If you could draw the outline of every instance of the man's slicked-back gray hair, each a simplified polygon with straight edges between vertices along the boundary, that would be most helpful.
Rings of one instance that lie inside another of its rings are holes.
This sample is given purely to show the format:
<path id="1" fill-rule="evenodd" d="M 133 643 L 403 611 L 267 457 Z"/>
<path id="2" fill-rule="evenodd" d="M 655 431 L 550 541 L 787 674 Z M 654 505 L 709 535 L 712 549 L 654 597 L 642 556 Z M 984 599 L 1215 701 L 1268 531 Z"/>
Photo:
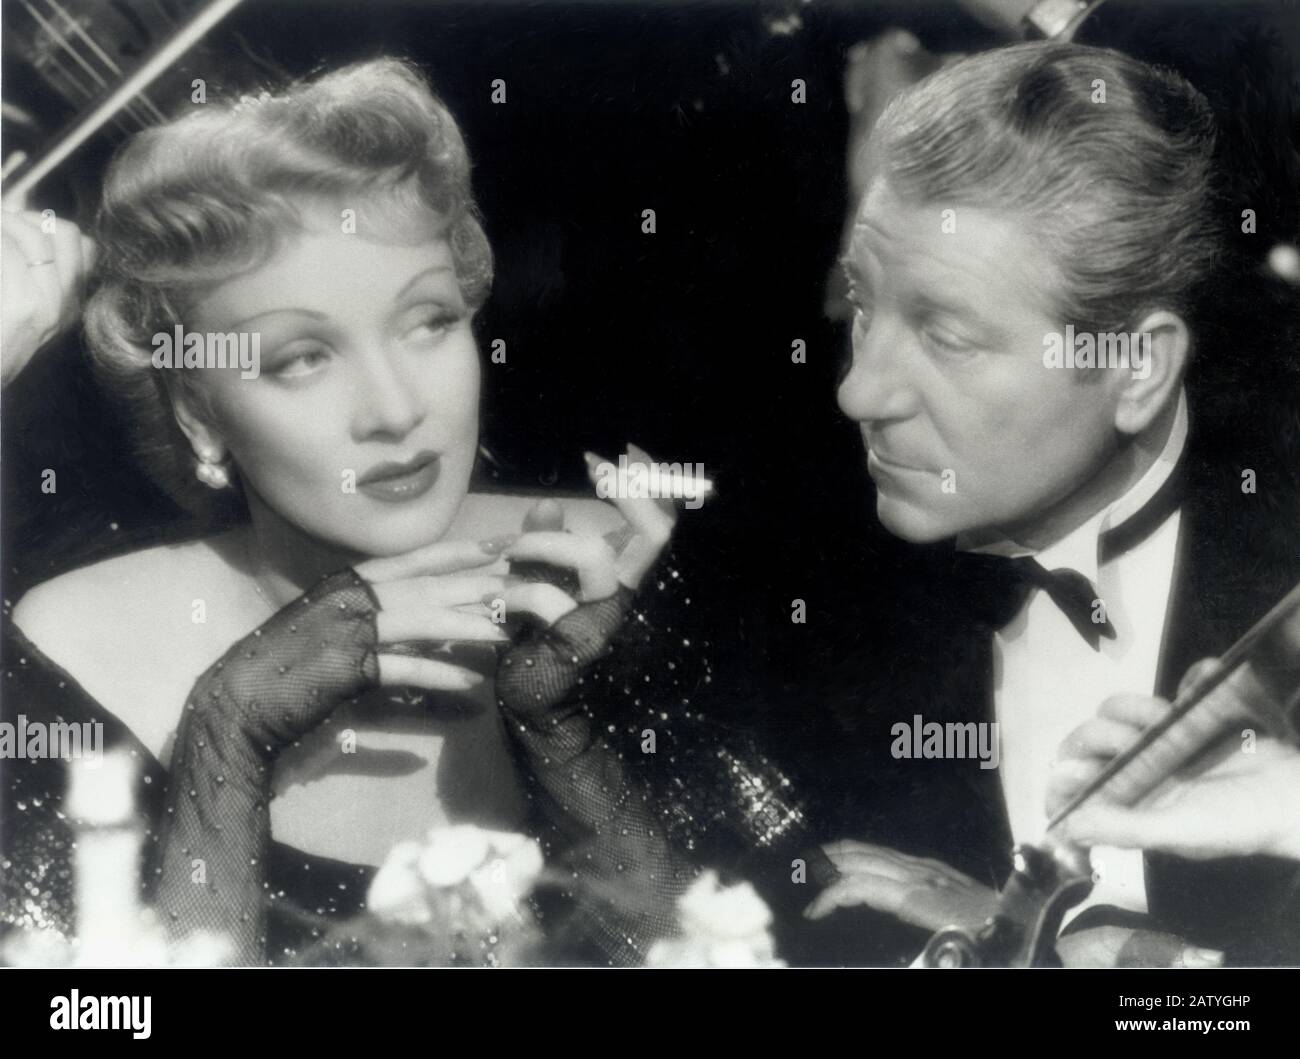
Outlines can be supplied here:
<path id="1" fill-rule="evenodd" d="M 1125 331 L 1146 311 L 1159 307 L 1188 315 L 1219 254 L 1220 236 L 1214 212 L 1213 166 L 1214 122 L 1207 100 L 1182 77 L 1108 49 L 1051 42 L 1015 45 L 970 56 L 940 69 L 890 102 L 867 143 L 874 175 L 903 200 L 958 210 L 963 206 L 1020 213 L 1053 256 L 1061 275 L 1056 306 L 1066 321 L 1093 331 Z"/>

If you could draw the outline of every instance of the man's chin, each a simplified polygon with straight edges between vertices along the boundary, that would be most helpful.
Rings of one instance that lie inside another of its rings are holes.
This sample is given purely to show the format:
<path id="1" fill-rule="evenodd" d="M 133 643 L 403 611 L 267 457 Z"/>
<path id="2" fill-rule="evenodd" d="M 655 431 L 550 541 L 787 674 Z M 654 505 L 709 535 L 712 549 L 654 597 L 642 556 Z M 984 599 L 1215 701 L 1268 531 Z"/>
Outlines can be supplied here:
<path id="1" fill-rule="evenodd" d="M 877 515 L 882 525 L 893 535 L 909 543 L 926 544 L 937 542 L 954 536 L 960 529 L 950 517 L 942 517 L 939 513 L 896 497 L 890 497 L 882 493 L 877 496 Z"/>

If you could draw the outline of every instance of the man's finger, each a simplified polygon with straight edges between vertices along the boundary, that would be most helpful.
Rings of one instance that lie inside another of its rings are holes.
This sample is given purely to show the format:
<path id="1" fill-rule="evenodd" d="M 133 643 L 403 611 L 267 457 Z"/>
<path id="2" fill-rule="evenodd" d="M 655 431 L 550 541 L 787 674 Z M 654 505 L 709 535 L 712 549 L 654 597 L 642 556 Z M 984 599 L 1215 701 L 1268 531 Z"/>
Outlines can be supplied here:
<path id="1" fill-rule="evenodd" d="M 1057 943 L 1057 951 L 1066 967 L 1139 967 L 1152 968 L 1221 966 L 1224 953 L 1191 945 L 1185 940 L 1166 933 L 1128 927 L 1102 926 L 1079 931 L 1061 937 Z"/>
<path id="2" fill-rule="evenodd" d="M 1082 845 L 1107 845 L 1127 849 L 1155 848 L 1189 857 L 1203 857 L 1208 855 L 1199 848 L 1207 841 L 1205 820 L 1176 802 L 1168 806 L 1133 809 L 1097 804 L 1078 811 L 1061 823 L 1067 837 Z M 1222 855 L 1232 852 L 1213 843 Z"/>
<path id="3" fill-rule="evenodd" d="M 1059 760 L 1053 765 L 1049 778 L 1046 800 L 1047 811 L 1049 818 L 1053 817 L 1071 798 L 1100 772 L 1106 762 L 1096 758 L 1068 758 Z"/>
<path id="4" fill-rule="evenodd" d="M 1058 760 L 1073 758 L 1103 758 L 1109 760 L 1132 744 L 1142 731 L 1138 726 L 1104 717 L 1098 717 L 1084 723 L 1072 731 L 1060 747 Z"/>
<path id="5" fill-rule="evenodd" d="M 1162 719 L 1168 711 L 1170 705 L 1166 700 L 1151 696 L 1131 694 L 1121 694 L 1108 697 L 1100 706 L 1099 716 L 1144 730 Z"/>
<path id="6" fill-rule="evenodd" d="M 869 875 L 856 875 L 843 878 L 832 884 L 817 897 L 803 913 L 807 919 L 821 919 L 838 909 L 864 905 L 878 910 L 891 913 L 896 910 L 905 890 L 894 882 Z"/>
<path id="7" fill-rule="evenodd" d="M 1178 694 L 1182 695 L 1202 680 L 1207 679 L 1222 666 L 1217 658 L 1209 657 L 1200 660 L 1192 665 L 1184 675 L 1179 685 Z"/>

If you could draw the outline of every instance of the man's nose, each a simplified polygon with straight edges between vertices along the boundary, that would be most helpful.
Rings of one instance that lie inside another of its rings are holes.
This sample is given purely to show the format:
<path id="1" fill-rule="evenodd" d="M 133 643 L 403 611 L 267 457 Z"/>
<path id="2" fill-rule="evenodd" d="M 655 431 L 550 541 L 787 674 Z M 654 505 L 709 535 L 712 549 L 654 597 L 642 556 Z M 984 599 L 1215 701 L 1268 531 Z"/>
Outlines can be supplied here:
<path id="1" fill-rule="evenodd" d="M 380 347 L 375 353 L 360 358 L 361 370 L 357 383 L 354 422 L 356 436 L 363 438 L 382 435 L 399 439 L 404 437 L 421 422 L 425 414 L 421 388 L 403 374 L 398 358 Z"/>
<path id="2" fill-rule="evenodd" d="M 915 393 L 907 369 L 906 328 L 899 324 L 892 326 L 875 323 L 864 335 L 855 336 L 853 362 L 837 391 L 838 404 L 845 415 L 858 422 L 894 420 L 908 418 L 915 410 Z"/>

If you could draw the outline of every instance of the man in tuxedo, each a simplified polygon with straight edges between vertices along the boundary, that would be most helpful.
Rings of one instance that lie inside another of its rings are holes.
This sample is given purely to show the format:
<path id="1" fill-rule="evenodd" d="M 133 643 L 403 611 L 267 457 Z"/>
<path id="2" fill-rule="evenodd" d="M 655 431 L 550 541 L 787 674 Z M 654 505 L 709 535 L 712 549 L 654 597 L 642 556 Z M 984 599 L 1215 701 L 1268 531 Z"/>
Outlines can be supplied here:
<path id="1" fill-rule="evenodd" d="M 1254 391 L 1255 429 L 1230 434 L 1241 394 L 1223 392 L 1223 362 L 1243 347 L 1207 310 L 1222 308 L 1224 232 L 1239 222 L 1243 204 L 1218 201 L 1212 184 L 1213 121 L 1204 99 L 1180 77 L 1111 51 L 1049 42 L 982 53 L 938 71 L 893 101 L 874 130 L 867 152 L 873 168 L 845 259 L 854 310 L 852 367 L 838 390 L 841 409 L 860 424 L 880 520 L 894 535 L 920 546 L 914 593 L 893 603 L 888 667 L 859 657 L 840 676 L 841 726 L 816 753 L 827 854 L 841 875 L 808 910 L 813 919 L 863 905 L 929 928 L 916 895 L 937 887 L 976 911 L 1007 878 L 1011 845 L 1043 838 L 1054 763 L 1071 733 L 1094 720 L 1104 699 L 1122 693 L 1170 697 L 1193 662 L 1222 652 L 1300 578 L 1295 474 L 1255 445 L 1265 407 Z M 1174 962 L 1300 962 L 1300 875 L 1293 862 L 1262 855 L 1202 860 L 1098 846 L 1092 850 L 1095 891 L 1067 926 L 1058 950 L 1070 963 L 1164 960 L 1135 952 L 1133 928 L 1175 939 Z M 994 768 L 970 752 L 917 760 L 909 729 L 927 724 L 991 726 L 1001 749 Z M 895 959 L 896 935 L 853 952 L 842 924 L 818 961 Z M 1263 361 L 1235 373 L 1237 386 L 1257 387 L 1268 371 Z M 1188 401 L 1199 361 L 1203 397 Z"/>

